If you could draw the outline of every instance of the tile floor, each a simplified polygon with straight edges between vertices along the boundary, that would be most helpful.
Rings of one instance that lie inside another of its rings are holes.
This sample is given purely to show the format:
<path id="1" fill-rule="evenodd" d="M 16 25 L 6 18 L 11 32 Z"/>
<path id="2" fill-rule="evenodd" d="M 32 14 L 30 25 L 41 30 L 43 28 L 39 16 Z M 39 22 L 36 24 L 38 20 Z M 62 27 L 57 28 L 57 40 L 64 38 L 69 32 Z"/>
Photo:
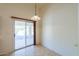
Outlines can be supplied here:
<path id="1" fill-rule="evenodd" d="M 48 49 L 39 45 L 35 45 L 37 46 L 31 46 L 20 50 L 16 51 L 9 56 L 60 56 L 58 54 L 52 51 L 51 51 Z"/>

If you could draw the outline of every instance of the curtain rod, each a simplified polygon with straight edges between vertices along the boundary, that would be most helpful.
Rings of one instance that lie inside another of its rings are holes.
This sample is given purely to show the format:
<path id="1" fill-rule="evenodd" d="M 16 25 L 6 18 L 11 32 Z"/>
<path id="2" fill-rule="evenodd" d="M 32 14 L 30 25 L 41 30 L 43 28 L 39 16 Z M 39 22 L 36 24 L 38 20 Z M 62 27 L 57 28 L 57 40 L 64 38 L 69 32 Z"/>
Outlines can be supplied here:
<path id="1" fill-rule="evenodd" d="M 11 17 L 11 18 L 18 19 L 30 21 L 36 22 L 36 21 L 28 19 L 18 17 L 12 16 Z"/>

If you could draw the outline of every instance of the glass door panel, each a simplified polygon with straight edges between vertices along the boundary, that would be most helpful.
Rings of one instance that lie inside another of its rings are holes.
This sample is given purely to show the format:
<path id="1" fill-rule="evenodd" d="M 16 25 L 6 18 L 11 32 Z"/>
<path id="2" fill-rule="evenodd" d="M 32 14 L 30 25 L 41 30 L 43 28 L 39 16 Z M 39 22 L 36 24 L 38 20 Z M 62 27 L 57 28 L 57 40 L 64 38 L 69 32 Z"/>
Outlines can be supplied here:
<path id="1" fill-rule="evenodd" d="M 21 48 L 25 46 L 25 22 L 23 21 L 15 21 L 15 49 L 17 49 Z"/>
<path id="2" fill-rule="evenodd" d="M 31 45 L 34 44 L 34 38 L 32 37 L 34 37 L 33 24 L 32 22 L 26 22 L 26 26 L 27 24 L 26 29 L 26 43 L 27 45 Z"/>

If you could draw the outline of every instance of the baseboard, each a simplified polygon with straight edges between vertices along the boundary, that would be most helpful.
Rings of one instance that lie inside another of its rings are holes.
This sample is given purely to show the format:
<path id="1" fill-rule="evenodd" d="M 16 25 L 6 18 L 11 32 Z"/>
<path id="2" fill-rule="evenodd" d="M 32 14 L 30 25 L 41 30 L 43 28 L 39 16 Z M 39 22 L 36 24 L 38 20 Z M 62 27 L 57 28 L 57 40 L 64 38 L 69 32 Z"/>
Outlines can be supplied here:
<path id="1" fill-rule="evenodd" d="M 58 57 L 59 56 L 63 56 L 62 55 L 53 50 L 53 51 L 43 45 L 42 44 L 43 47 L 51 51 L 52 52 L 56 53 Z"/>

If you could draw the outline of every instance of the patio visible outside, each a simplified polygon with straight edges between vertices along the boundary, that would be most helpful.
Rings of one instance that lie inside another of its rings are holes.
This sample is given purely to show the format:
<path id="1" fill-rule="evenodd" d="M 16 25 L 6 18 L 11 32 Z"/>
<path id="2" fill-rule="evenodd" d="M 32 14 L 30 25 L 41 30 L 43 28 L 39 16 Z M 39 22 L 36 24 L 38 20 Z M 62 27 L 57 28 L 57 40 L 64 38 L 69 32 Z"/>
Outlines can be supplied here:
<path id="1" fill-rule="evenodd" d="M 33 23 L 29 23 L 22 21 L 15 21 L 15 49 L 16 49 L 29 45 L 33 44 Z"/>

